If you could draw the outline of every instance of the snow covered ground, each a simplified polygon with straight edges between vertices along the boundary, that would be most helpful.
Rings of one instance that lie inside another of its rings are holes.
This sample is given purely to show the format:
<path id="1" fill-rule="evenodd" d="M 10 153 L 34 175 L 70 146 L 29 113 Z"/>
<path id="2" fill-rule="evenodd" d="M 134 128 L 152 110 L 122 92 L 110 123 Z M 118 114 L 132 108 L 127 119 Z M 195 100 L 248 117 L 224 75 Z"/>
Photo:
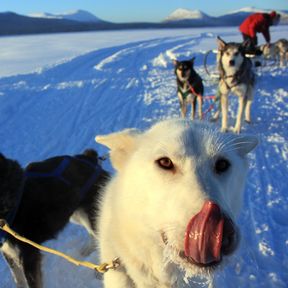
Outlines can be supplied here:
<path id="1" fill-rule="evenodd" d="M 0 151 L 8 157 L 18 160 L 22 165 L 56 155 L 78 153 L 89 147 L 95 148 L 102 154 L 108 152 L 94 142 L 95 135 L 106 133 L 129 127 L 144 129 L 159 119 L 178 116 L 179 112 L 172 61 L 173 57 L 185 59 L 196 55 L 196 69 L 204 78 L 206 95 L 215 94 L 216 84 L 208 79 L 203 67 L 203 51 L 216 48 L 215 39 L 218 34 L 226 41 L 241 41 L 237 28 L 202 29 L 122 31 L 8 37 L 0 37 Z M 241 247 L 226 267 L 216 274 L 215 287 L 227 288 L 236 287 L 288 287 L 288 199 L 287 194 L 288 156 L 287 131 L 288 109 L 288 68 L 266 66 L 258 70 L 257 84 L 254 104 L 252 109 L 253 125 L 244 126 L 244 132 L 258 135 L 261 143 L 251 157 L 251 168 L 248 178 L 243 210 L 239 221 L 243 236 Z M 97 280 L 93 271 L 74 266 L 55 256 L 45 255 L 43 265 L 45 288 L 71 287 L 76 288 L 102 287 L 101 281 Z M 78 226 L 69 224 L 56 240 L 44 243 L 65 252 L 79 259 L 83 259 L 79 252 L 88 240 L 86 232 Z M 13 288 L 14 284 L 4 260 L 0 257 L 0 288 Z M 287 36 L 288 26 L 272 28 L 273 41 Z M 236 99 L 231 97 L 231 115 L 235 118 Z M 84 260 L 97 263 L 97 251 Z M 112 172 L 110 164 L 105 163 L 105 168 Z M 210 105 L 206 101 L 204 110 Z"/>

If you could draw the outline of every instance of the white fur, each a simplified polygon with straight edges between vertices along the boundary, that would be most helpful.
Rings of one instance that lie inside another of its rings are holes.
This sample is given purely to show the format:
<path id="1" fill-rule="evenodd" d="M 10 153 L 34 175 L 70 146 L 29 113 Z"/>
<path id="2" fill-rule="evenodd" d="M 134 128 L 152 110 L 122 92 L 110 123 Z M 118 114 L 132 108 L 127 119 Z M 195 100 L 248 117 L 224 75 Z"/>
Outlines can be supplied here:
<path id="1" fill-rule="evenodd" d="M 251 107 L 253 99 L 254 86 L 249 83 L 242 83 L 238 85 L 234 85 L 233 81 L 233 77 L 239 70 L 244 60 L 244 58 L 241 54 L 238 48 L 232 46 L 232 47 L 227 49 L 223 54 L 221 58 L 219 55 L 219 65 L 222 65 L 223 69 L 225 72 L 225 79 L 221 79 L 219 83 L 219 88 L 221 104 L 222 118 L 222 124 L 221 126 L 222 132 L 226 132 L 228 129 L 228 96 L 230 92 L 238 96 L 238 106 L 237 117 L 236 122 L 233 129 L 234 132 L 239 134 L 241 130 L 241 126 L 244 110 L 245 112 L 245 121 L 249 123 L 251 122 Z M 227 44 L 222 39 L 218 39 L 219 50 L 223 49 Z M 235 61 L 235 64 L 233 66 L 229 65 L 231 60 Z M 251 71 L 245 71 L 245 73 L 251 73 Z"/>
<path id="2" fill-rule="evenodd" d="M 239 212 L 247 168 L 246 154 L 256 146 L 258 140 L 254 137 L 237 135 L 217 132 L 214 127 L 202 122 L 175 119 L 161 122 L 144 133 L 134 130 L 129 130 L 104 136 L 96 136 L 96 141 L 105 145 L 111 149 L 111 161 L 117 172 L 105 189 L 101 203 L 98 224 L 99 233 L 98 237 L 101 261 L 105 262 L 110 261 L 116 257 L 120 257 L 121 265 L 117 270 L 104 273 L 104 288 L 160 288 L 183 287 L 183 272 L 187 272 L 189 276 L 201 274 L 205 275 L 211 271 L 204 268 L 198 268 L 179 257 L 179 251 L 183 251 L 185 232 L 189 219 L 199 212 L 205 200 L 211 199 L 220 205 L 233 220 Z M 217 175 L 213 169 L 213 165 L 218 156 L 227 158 L 231 163 L 231 169 L 224 175 Z M 175 170 L 165 170 L 157 164 L 157 160 L 162 157 L 169 157 L 174 163 Z M 165 245 L 162 236 L 164 232 L 168 239 Z"/>
<path id="3" fill-rule="evenodd" d="M 1 249 L 4 254 L 6 258 L 6 260 L 9 259 L 9 267 L 17 288 L 29 288 L 24 272 L 23 267 L 20 256 L 20 252 L 18 248 L 14 246 L 7 241 L 6 241 L 1 248 Z M 11 266 L 13 266 L 13 269 L 11 269 Z"/>

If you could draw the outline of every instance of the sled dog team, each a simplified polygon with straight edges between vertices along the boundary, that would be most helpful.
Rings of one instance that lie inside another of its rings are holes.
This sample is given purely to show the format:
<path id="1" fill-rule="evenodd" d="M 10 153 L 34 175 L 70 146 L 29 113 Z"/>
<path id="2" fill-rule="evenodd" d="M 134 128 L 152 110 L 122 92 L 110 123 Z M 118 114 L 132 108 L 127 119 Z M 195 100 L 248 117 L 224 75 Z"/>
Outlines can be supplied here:
<path id="1" fill-rule="evenodd" d="M 211 121 L 218 120 L 221 111 L 222 117 L 221 129 L 223 133 L 229 130 L 228 123 L 228 96 L 231 92 L 238 97 L 238 109 L 235 124 L 232 131 L 236 133 L 241 133 L 242 121 L 243 117 L 246 123 L 251 123 L 251 107 L 253 99 L 255 80 L 252 61 L 246 57 L 245 52 L 247 49 L 246 42 L 241 43 L 227 43 L 218 36 L 218 46 L 217 63 L 219 75 L 218 91 L 217 92 L 220 99 L 220 109 L 211 117 Z M 195 57 L 190 60 L 180 61 L 174 60 L 175 71 L 177 86 L 177 94 L 179 99 L 181 115 L 184 119 L 187 113 L 187 105 L 191 104 L 191 118 L 194 119 L 197 105 L 198 107 L 198 119 L 203 119 L 203 108 L 204 91 L 203 82 L 201 78 L 194 68 Z M 280 60 L 280 66 L 285 66 L 288 60 L 288 40 L 284 39 L 280 39 L 274 43 L 262 45 L 258 49 L 263 55 L 264 59 Z"/>
<path id="2" fill-rule="evenodd" d="M 245 57 L 243 45 L 235 43 L 227 43 L 218 38 L 218 63 L 220 75 L 219 90 L 221 97 L 222 131 L 217 131 L 213 125 L 204 121 L 191 121 L 185 118 L 188 104 L 192 104 L 192 118 L 195 117 L 197 104 L 199 120 L 203 118 L 202 110 L 204 89 L 201 77 L 196 72 L 193 67 L 194 59 L 187 61 L 174 61 L 177 84 L 177 93 L 179 98 L 182 118 L 161 121 L 145 131 L 129 129 L 107 135 L 96 136 L 96 141 L 109 149 L 111 163 L 116 172 L 113 176 L 103 169 L 97 151 L 87 150 L 81 154 L 73 156 L 64 155 L 33 163 L 24 168 L 19 163 L 0 154 L 0 219 L 5 219 L 17 233 L 39 244 L 54 238 L 64 227 L 71 220 L 85 227 L 91 237 L 91 243 L 82 251 L 83 257 L 99 247 L 99 259 L 94 260 L 102 263 L 118 258 L 120 262 L 119 267 L 104 274 L 103 282 L 105 288 L 169 288 L 188 287 L 187 277 L 213 275 L 213 271 L 222 265 L 237 248 L 241 233 L 236 224 L 237 215 L 239 214 L 248 166 L 247 155 L 254 149 L 258 142 L 256 137 L 240 134 L 243 112 L 246 121 L 251 122 L 250 111 L 253 98 L 254 76 L 250 60 Z M 20 242 L 0 230 L 0 248 L 10 268 L 17 288 L 43 288 L 41 268 L 41 254 L 38 250 Z M 228 131 L 228 95 L 231 91 L 239 97 L 239 104 L 234 133 L 221 133 Z"/>

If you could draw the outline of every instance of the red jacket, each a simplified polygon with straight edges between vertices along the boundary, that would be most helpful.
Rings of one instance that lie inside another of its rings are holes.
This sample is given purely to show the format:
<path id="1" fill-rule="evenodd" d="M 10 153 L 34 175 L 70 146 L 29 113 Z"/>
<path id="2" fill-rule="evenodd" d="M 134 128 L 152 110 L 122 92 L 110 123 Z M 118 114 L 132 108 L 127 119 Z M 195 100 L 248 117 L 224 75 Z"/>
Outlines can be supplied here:
<path id="1" fill-rule="evenodd" d="M 239 29 L 243 34 L 247 35 L 252 38 L 256 37 L 256 33 L 262 33 L 267 43 L 269 43 L 271 38 L 270 35 L 269 28 L 272 23 L 271 19 L 269 14 L 263 13 L 256 13 L 247 17 L 242 23 L 239 28 Z"/>

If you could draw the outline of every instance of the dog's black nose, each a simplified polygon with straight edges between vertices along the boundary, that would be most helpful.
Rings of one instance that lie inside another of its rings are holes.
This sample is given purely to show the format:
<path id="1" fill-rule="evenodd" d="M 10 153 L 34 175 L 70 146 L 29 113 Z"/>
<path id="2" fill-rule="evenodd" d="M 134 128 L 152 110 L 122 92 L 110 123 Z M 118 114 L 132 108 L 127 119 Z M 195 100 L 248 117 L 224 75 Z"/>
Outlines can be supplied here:
<path id="1" fill-rule="evenodd" d="M 235 64 L 235 60 L 230 60 L 229 63 L 230 66 L 234 66 Z"/>
<path id="2" fill-rule="evenodd" d="M 224 221 L 223 234 L 222 243 L 221 252 L 225 255 L 231 254 L 237 248 L 239 241 L 239 233 L 237 229 L 232 220 L 228 216 L 224 215 Z"/>

